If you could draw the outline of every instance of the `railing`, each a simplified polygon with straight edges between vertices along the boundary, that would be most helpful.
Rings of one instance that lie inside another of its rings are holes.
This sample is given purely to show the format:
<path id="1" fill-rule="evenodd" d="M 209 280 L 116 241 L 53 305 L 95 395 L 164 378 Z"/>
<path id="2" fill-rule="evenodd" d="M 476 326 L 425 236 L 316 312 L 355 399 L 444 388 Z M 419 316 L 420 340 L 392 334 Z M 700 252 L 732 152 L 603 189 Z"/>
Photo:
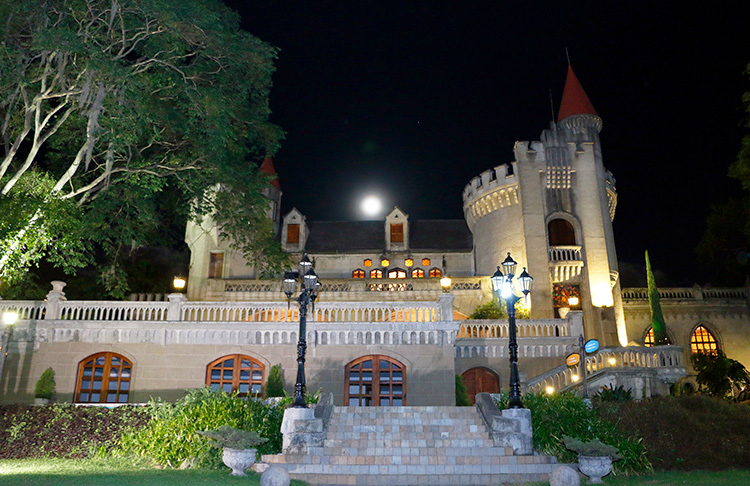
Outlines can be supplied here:
<path id="1" fill-rule="evenodd" d="M 583 261 L 581 250 L 581 246 L 553 246 L 548 248 L 548 258 L 550 262 L 558 262 L 579 261 Z"/>
<path id="2" fill-rule="evenodd" d="M 676 346 L 665 346 L 661 347 L 631 347 L 601 348 L 597 354 L 586 357 L 585 362 L 588 377 L 594 377 L 600 373 L 610 369 L 643 368 L 669 368 L 684 367 L 683 354 L 683 348 Z M 557 390 L 561 391 L 578 384 L 581 376 L 581 363 L 573 368 L 563 364 L 529 381 L 525 386 L 526 391 L 534 393 L 541 392 L 550 386 Z"/>
<path id="3" fill-rule="evenodd" d="M 747 287 L 743 288 L 715 288 L 695 286 L 691 288 L 660 288 L 658 289 L 661 300 L 685 300 L 702 301 L 712 299 L 737 300 L 747 300 L 750 296 L 750 291 Z M 622 290 L 622 298 L 627 301 L 648 300 L 648 288 L 627 288 Z"/>
<path id="4" fill-rule="evenodd" d="M 39 301 L 6 301 L 0 300 L 0 319 L 3 314 L 7 312 L 14 312 L 18 314 L 18 320 L 35 320 L 44 319 L 46 311 L 45 302 Z"/>
<path id="5" fill-rule="evenodd" d="M 60 313 L 59 318 L 64 320 L 113 321 L 162 321 L 167 320 L 168 302 L 130 302 L 108 301 L 61 301 L 59 307 Z"/>
<path id="6" fill-rule="evenodd" d="M 392 279 L 374 279 L 370 278 L 358 279 L 321 279 L 321 292 L 369 292 L 428 291 L 441 292 L 440 278 L 424 278 Z M 229 293 L 247 292 L 252 293 L 268 292 L 282 294 L 281 282 L 269 280 L 223 280 L 223 291 Z M 451 291 L 478 290 L 482 289 L 482 280 L 487 277 L 452 277 Z M 222 289 L 221 283 L 218 290 Z"/>
<path id="7" fill-rule="evenodd" d="M 559 319 L 540 319 L 534 320 L 516 319 L 517 337 L 570 337 L 570 327 L 567 320 Z M 509 325 L 507 320 L 465 320 L 461 322 L 457 337 L 460 338 L 509 338 Z"/>

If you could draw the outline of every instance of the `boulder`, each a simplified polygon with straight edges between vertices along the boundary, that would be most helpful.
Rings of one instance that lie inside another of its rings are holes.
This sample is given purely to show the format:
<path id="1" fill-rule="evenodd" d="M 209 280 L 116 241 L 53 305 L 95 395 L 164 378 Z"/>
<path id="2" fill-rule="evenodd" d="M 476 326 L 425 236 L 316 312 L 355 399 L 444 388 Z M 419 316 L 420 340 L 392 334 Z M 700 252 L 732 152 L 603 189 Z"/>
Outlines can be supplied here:
<path id="1" fill-rule="evenodd" d="M 577 471 L 570 467 L 562 465 L 556 468 L 550 475 L 550 486 L 580 486 L 580 477 Z"/>
<path id="2" fill-rule="evenodd" d="M 260 486 L 289 486 L 291 481 L 287 472 L 283 469 L 277 466 L 271 465 L 262 473 L 260 481 Z"/>

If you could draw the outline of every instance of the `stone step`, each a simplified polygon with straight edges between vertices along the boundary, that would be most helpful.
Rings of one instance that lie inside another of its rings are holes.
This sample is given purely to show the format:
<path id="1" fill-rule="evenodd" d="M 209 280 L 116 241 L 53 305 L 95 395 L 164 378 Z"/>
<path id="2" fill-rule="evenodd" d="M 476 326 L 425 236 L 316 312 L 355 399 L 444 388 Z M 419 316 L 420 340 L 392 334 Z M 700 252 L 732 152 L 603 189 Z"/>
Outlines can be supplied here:
<path id="1" fill-rule="evenodd" d="M 410 449 L 413 448 L 426 448 L 432 450 L 439 450 L 443 448 L 481 448 L 486 447 L 490 448 L 494 446 L 494 442 L 492 440 L 480 437 L 455 439 L 449 438 L 437 439 L 433 438 L 429 439 L 406 439 L 398 437 L 386 438 L 378 438 L 371 439 L 365 438 L 354 440 L 347 438 L 342 439 L 338 438 L 325 439 L 324 444 L 325 447 L 346 447 L 363 449 L 368 448 Z"/>
<path id="2" fill-rule="evenodd" d="M 311 465 L 402 465 L 409 466 L 432 465 L 505 465 L 513 463 L 512 451 L 504 448 L 489 449 L 478 451 L 469 448 L 465 448 L 441 454 L 432 454 L 427 450 L 417 455 L 406 455 L 394 454 L 389 451 L 379 454 L 375 451 L 365 451 L 361 453 L 354 453 L 344 448 L 335 448 L 336 450 L 322 452 L 317 448 L 311 448 L 310 453 L 305 455 L 290 456 L 276 455 L 267 457 L 268 462 L 283 464 Z"/>

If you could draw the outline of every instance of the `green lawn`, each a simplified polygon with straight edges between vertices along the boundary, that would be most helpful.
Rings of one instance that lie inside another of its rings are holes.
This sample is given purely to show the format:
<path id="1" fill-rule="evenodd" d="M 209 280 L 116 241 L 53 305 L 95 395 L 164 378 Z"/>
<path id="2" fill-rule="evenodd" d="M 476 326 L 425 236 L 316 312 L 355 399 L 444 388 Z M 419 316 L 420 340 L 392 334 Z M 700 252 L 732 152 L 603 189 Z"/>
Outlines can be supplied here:
<path id="1" fill-rule="evenodd" d="M 199 469 L 189 470 L 155 469 L 144 463 L 133 463 L 133 461 L 108 459 L 93 460 L 37 459 L 0 460 L 0 485 L 5 486 L 189 486 L 206 485 L 217 486 L 228 485 L 259 486 L 260 476 L 249 471 L 247 477 L 235 477 L 230 475 L 230 470 L 211 470 Z M 304 486 L 304 482 L 292 481 L 292 486 Z"/>
<path id="2" fill-rule="evenodd" d="M 619 476 L 608 476 L 602 479 L 605 485 L 614 486 L 728 486 L 750 486 L 750 471 L 744 470 L 742 471 L 718 471 L 714 472 L 698 471 L 685 472 L 687 471 L 661 472 L 643 476 L 633 476 L 629 477 Z M 550 483 L 533 483 L 529 486 L 537 485 L 542 486 Z M 582 479 L 581 484 L 585 485 L 588 480 Z"/>

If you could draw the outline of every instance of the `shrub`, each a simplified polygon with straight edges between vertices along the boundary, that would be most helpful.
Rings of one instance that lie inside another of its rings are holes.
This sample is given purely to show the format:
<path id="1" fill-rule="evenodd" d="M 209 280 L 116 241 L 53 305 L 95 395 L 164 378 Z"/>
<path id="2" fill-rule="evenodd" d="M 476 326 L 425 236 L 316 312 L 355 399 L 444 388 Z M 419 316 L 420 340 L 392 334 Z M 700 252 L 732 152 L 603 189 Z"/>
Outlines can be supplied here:
<path id="1" fill-rule="evenodd" d="M 455 394 L 456 406 L 471 406 L 471 401 L 468 392 L 461 375 L 455 374 Z"/>
<path id="2" fill-rule="evenodd" d="M 750 428 L 750 406 L 699 395 L 677 397 L 661 397 L 637 402 L 601 403 L 601 416 L 615 425 L 623 432 L 640 437 L 649 452 L 649 457 L 656 468 L 670 470 L 676 469 L 687 470 L 716 470 L 736 468 L 750 468 L 750 436 L 747 432 Z"/>
<path id="3" fill-rule="evenodd" d="M 724 398 L 750 384 L 750 376 L 747 370 L 739 361 L 728 358 L 722 351 L 718 350 L 712 353 L 694 353 L 691 358 L 692 364 L 697 373 L 696 380 L 700 387 L 700 391 L 717 398 Z"/>
<path id="4" fill-rule="evenodd" d="M 507 318 L 507 306 L 504 300 L 501 302 L 497 302 L 499 301 L 494 299 L 486 303 L 477 306 L 468 319 L 502 319 Z M 528 309 L 523 305 L 523 299 L 519 299 L 515 304 L 516 314 L 516 318 L 521 319 L 529 318 L 530 314 Z"/>
<path id="5" fill-rule="evenodd" d="M 284 409 L 291 402 L 291 398 L 285 399 L 279 404 L 267 404 L 259 400 L 248 399 L 207 388 L 189 390 L 187 395 L 175 403 L 153 402 L 148 406 L 153 419 L 146 428 L 140 431 L 124 435 L 118 454 L 132 454 L 149 456 L 162 465 L 178 468 L 185 459 L 201 467 L 221 467 L 221 452 L 210 447 L 209 440 L 197 434 L 198 430 L 210 430 L 225 424 L 243 430 L 254 431 L 270 440 L 257 448 L 260 454 L 277 453 L 281 451 L 282 441 L 280 430 Z"/>
<path id="6" fill-rule="evenodd" d="M 624 389 L 624 385 L 620 385 L 614 388 L 607 386 L 603 386 L 600 391 L 593 395 L 593 399 L 600 402 L 619 402 L 632 400 L 632 389 Z"/>
<path id="7" fill-rule="evenodd" d="M 235 449 L 254 449 L 268 441 L 268 439 L 261 437 L 257 432 L 241 430 L 227 425 L 223 425 L 214 430 L 208 431 L 198 431 L 198 434 L 211 439 L 210 445 L 214 447 L 221 448 L 225 447 Z"/>
<path id="8" fill-rule="evenodd" d="M 42 373 L 35 386 L 34 397 L 44 399 L 50 400 L 54 395 L 56 390 L 55 373 L 53 369 L 49 367 Z"/>
<path id="9" fill-rule="evenodd" d="M 285 396 L 283 370 L 280 364 L 276 364 L 270 368 L 266 384 L 266 397 L 281 397 Z"/>
<path id="10" fill-rule="evenodd" d="M 571 393 L 557 393 L 553 394 L 530 394 L 523 397 L 524 406 L 530 409 L 532 417 L 534 447 L 539 452 L 556 456 L 561 463 L 572 463 L 576 461 L 576 455 L 565 447 L 562 437 L 567 436 L 584 441 L 598 439 L 602 442 L 618 449 L 624 459 L 614 464 L 614 473 L 642 473 L 652 469 L 643 444 L 640 440 L 618 430 L 615 425 L 602 419 L 597 409 L 588 408 L 581 398 Z M 504 394 L 498 405 L 501 409 L 507 407 L 508 395 Z"/>

